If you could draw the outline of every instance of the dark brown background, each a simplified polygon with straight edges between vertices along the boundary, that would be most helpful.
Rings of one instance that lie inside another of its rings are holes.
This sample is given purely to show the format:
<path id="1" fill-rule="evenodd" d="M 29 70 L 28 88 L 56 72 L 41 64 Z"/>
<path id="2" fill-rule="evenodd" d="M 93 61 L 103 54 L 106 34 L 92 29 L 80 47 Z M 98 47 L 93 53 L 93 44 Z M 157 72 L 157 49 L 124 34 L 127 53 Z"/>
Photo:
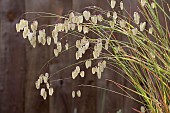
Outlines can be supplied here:
<path id="1" fill-rule="evenodd" d="M 112 83 L 108 83 L 103 79 L 108 78 L 128 86 L 128 83 L 119 76 L 113 72 L 105 71 L 104 76 L 102 80 L 98 80 L 87 71 L 88 75 L 83 79 L 78 78 L 78 79 L 74 81 L 70 79 L 57 82 L 54 84 L 55 91 L 54 95 L 45 101 L 39 96 L 39 91 L 35 89 L 35 85 L 34 84 L 37 79 L 37 75 L 40 69 L 49 59 L 53 57 L 52 50 L 53 46 L 43 46 L 39 45 L 34 50 L 27 41 L 23 39 L 21 33 L 16 33 L 15 29 L 15 25 L 20 19 L 24 12 L 49 12 L 61 15 L 67 14 L 69 10 L 79 11 L 82 12 L 83 10 L 82 8 L 86 6 L 90 6 L 94 5 L 99 6 L 106 10 L 110 9 L 106 0 L 0 0 L 0 113 L 72 113 L 116 113 L 119 109 L 123 109 L 123 113 L 133 113 L 132 108 L 140 109 L 140 105 L 132 100 L 128 99 L 116 94 L 106 91 L 88 87 L 73 87 L 79 84 L 85 84 L 102 86 L 112 90 L 122 92 Z M 70 51 L 63 54 L 59 58 L 55 59 L 46 66 L 41 73 L 48 72 L 53 73 L 67 65 L 74 63 L 75 59 L 74 54 Z M 132 12 L 136 9 L 137 4 L 137 0 L 124 0 L 127 8 Z M 82 93 L 82 98 L 71 99 L 71 91 L 74 89 L 81 89 Z M 57 78 L 61 78 L 70 77 L 72 68 L 65 71 L 58 73 Z M 56 19 L 46 18 L 42 18 L 38 21 L 41 23 L 48 24 L 53 23 Z M 32 19 L 38 15 L 26 15 L 26 19 Z M 72 41 L 75 40 L 74 37 L 72 39 L 68 39 Z"/>

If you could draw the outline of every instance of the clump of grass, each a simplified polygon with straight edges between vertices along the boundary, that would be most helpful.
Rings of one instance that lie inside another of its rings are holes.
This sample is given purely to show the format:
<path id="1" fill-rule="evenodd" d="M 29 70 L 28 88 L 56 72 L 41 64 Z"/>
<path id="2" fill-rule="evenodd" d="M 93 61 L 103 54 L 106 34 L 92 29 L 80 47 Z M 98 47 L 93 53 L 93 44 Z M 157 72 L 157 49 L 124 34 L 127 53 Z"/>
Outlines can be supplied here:
<path id="1" fill-rule="evenodd" d="M 124 91 L 127 95 L 122 95 L 135 100 L 143 104 L 141 108 L 140 112 L 145 113 L 145 112 L 152 113 L 169 113 L 170 111 L 170 40 L 170 33 L 168 25 L 170 21 L 170 17 L 169 12 L 166 11 L 165 8 L 169 8 L 169 4 L 162 0 L 161 5 L 155 0 L 151 1 L 147 0 L 143 0 L 139 1 L 139 5 L 138 10 L 134 12 L 133 16 L 127 16 L 117 13 L 114 9 L 118 2 L 111 0 L 110 5 L 113 10 L 111 11 L 105 11 L 98 7 L 87 7 L 83 13 L 72 12 L 68 15 L 60 16 L 53 14 L 48 13 L 36 12 L 34 13 L 42 14 L 46 17 L 55 17 L 63 20 L 63 23 L 56 23 L 52 25 L 48 25 L 45 27 L 53 27 L 52 36 L 46 36 L 45 29 L 38 29 L 38 21 L 29 22 L 23 19 L 18 23 L 16 25 L 17 32 L 23 31 L 23 37 L 28 39 L 33 47 L 36 47 L 37 42 L 43 44 L 51 45 L 52 39 L 57 48 L 54 51 L 55 58 L 63 52 L 73 48 L 77 48 L 75 55 L 76 59 L 78 62 L 62 69 L 63 70 L 76 65 L 76 69 L 72 71 L 71 79 L 76 79 L 78 75 L 82 77 L 87 76 L 84 71 L 78 65 L 84 63 L 87 69 L 91 69 L 92 74 L 97 74 L 98 79 L 102 79 L 102 74 L 105 69 L 109 69 L 112 71 L 115 67 L 124 73 L 123 75 L 117 72 L 127 80 L 134 86 L 136 90 L 133 90 L 116 82 L 117 81 L 107 80 L 115 84 Z M 49 77 L 42 74 L 36 82 L 36 86 L 39 90 L 41 88 L 41 95 L 45 100 L 47 96 L 46 89 L 50 90 L 49 91 L 49 95 L 52 95 L 53 91 L 51 87 L 52 84 L 49 84 L 48 80 L 50 81 Z M 64 38 L 58 38 L 58 34 L 62 32 L 65 33 L 65 36 L 70 35 L 80 38 L 76 40 L 75 45 L 68 45 L 68 42 L 64 45 L 60 41 Z M 141 100 L 137 100 L 125 91 L 128 90 L 139 95 L 141 98 Z M 82 56 L 89 50 L 92 50 L 92 52 L 89 59 L 81 60 Z M 121 10 L 129 15 L 126 10 L 123 6 L 122 0 L 119 4 Z M 123 41 L 114 36 L 115 33 L 119 34 L 123 36 Z M 88 86 L 103 89 L 109 91 L 110 90 L 95 86 L 85 85 L 78 85 L 81 86 Z M 92 61 L 98 61 L 98 64 L 92 68 Z M 89 32 L 95 34 L 95 38 L 91 37 L 87 35 Z M 43 83 L 45 83 L 47 87 L 43 89 L 39 86 Z M 81 95 L 81 91 L 77 90 L 77 96 L 80 97 Z M 72 91 L 72 97 L 75 98 L 76 96 L 76 92 Z M 160 15 L 163 15 L 164 22 L 160 21 Z M 48 74 L 51 77 L 58 73 Z M 96 12 L 91 13 L 90 10 L 94 10 Z M 141 17 L 145 19 L 145 21 L 141 21 Z M 31 22 L 31 26 L 27 25 Z M 65 48 L 63 50 L 63 45 Z M 114 92 L 118 94 L 120 93 Z"/>

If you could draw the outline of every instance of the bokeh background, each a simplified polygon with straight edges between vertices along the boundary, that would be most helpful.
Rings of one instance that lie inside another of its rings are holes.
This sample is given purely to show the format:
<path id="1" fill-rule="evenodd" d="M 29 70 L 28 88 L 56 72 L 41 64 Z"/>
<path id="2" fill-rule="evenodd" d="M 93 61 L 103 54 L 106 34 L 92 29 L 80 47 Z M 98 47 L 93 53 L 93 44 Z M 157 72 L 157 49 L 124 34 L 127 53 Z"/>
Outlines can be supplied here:
<path id="1" fill-rule="evenodd" d="M 115 113 L 119 111 L 118 113 L 135 113 L 132 108 L 139 109 L 141 105 L 133 100 L 124 97 L 118 94 L 111 92 L 95 88 L 89 87 L 75 87 L 79 84 L 84 84 L 89 85 L 100 86 L 123 94 L 125 93 L 112 83 L 107 82 L 106 79 L 110 79 L 115 81 L 123 85 L 133 88 L 130 84 L 121 77 L 114 72 L 107 70 L 104 73 L 102 80 L 98 80 L 93 74 L 92 76 L 90 70 L 85 71 L 87 72 L 85 79 L 79 78 L 73 81 L 72 79 L 66 79 L 54 82 L 54 91 L 55 91 L 53 96 L 44 101 L 35 87 L 35 83 L 40 73 L 44 73 L 46 72 L 53 73 L 71 64 L 76 62 L 75 57 L 74 49 L 65 53 L 54 59 L 48 62 L 53 56 L 53 51 L 54 45 L 48 46 L 37 45 L 37 46 L 34 50 L 28 41 L 22 38 L 22 33 L 16 33 L 15 25 L 21 18 L 25 18 L 29 20 L 37 19 L 36 18 L 41 15 L 31 14 L 24 15 L 25 12 L 47 12 L 54 13 L 59 15 L 63 15 L 68 14 L 71 10 L 81 12 L 84 10 L 84 7 L 91 6 L 98 6 L 106 10 L 111 10 L 107 0 L 0 0 L 0 113 Z M 137 10 L 138 0 L 124 0 L 125 7 L 131 15 Z M 72 67 L 58 73 L 53 79 L 61 79 L 71 77 L 71 71 L 75 68 Z M 37 18 L 40 24 L 52 24 L 60 21 L 55 18 L 45 18 Z M 82 92 L 82 96 L 79 98 L 72 99 L 71 94 L 72 90 L 78 90 L 79 88 Z M 70 44 L 75 44 L 76 37 L 72 36 L 69 36 L 64 39 L 68 40 Z M 51 27 L 47 31 L 47 33 L 50 34 Z M 135 98 L 140 98 L 135 95 L 131 93 Z M 121 39 L 122 37 L 117 35 L 117 37 Z M 46 62 L 48 64 L 43 67 L 43 66 Z M 120 0 L 116 1 L 120 3 Z M 119 11 L 119 8 L 115 9 Z M 61 38 L 63 35 L 61 33 Z M 89 57 L 87 53 L 87 58 Z"/>

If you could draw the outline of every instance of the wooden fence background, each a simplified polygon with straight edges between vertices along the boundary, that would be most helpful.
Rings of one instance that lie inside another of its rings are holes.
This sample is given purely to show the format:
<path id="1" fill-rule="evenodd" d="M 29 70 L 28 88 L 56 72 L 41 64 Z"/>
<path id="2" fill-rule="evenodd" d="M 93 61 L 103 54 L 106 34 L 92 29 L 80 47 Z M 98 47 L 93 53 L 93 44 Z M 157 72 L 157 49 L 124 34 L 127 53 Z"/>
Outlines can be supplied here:
<path id="1" fill-rule="evenodd" d="M 27 41 L 22 39 L 22 35 L 15 32 L 15 25 L 23 14 L 25 12 L 48 12 L 55 13 L 61 15 L 67 14 L 69 10 L 79 11 L 81 12 L 83 7 L 95 5 L 107 10 L 110 9 L 107 0 L 0 0 L 0 113 L 115 113 L 122 108 L 123 113 L 133 113 L 132 108 L 140 109 L 140 105 L 132 100 L 128 99 L 116 94 L 94 88 L 86 87 L 81 87 L 82 93 L 82 98 L 71 99 L 71 92 L 75 85 L 81 83 L 92 85 L 97 85 L 105 87 L 117 91 L 121 91 L 116 86 L 103 80 L 96 80 L 96 77 L 91 76 L 89 71 L 89 75 L 83 80 L 79 78 L 77 81 L 67 80 L 56 82 L 55 87 L 55 91 L 54 96 L 49 98 L 45 101 L 39 96 L 39 91 L 35 89 L 35 82 L 37 79 L 37 74 L 44 63 L 46 63 L 49 59 L 53 57 L 52 50 L 52 46 L 50 47 L 38 45 L 34 50 Z M 43 69 L 42 73 L 47 72 L 52 73 L 61 68 L 72 63 L 74 58 L 74 53 L 68 52 L 62 55 L 56 59 Z M 114 73 L 106 71 L 103 79 L 108 78 L 112 79 L 120 83 L 128 86 L 129 84 L 120 77 Z M 129 11 L 133 12 L 136 8 L 137 4 L 137 0 L 124 0 L 127 7 Z M 61 72 L 57 78 L 62 78 L 66 77 L 71 76 L 71 69 L 66 70 L 68 71 Z M 41 18 L 38 22 L 48 24 L 55 21 L 55 19 L 46 18 Z M 31 19 L 37 16 L 32 14 L 25 16 L 27 19 Z M 74 40 L 74 36 L 73 38 L 68 40 Z"/>

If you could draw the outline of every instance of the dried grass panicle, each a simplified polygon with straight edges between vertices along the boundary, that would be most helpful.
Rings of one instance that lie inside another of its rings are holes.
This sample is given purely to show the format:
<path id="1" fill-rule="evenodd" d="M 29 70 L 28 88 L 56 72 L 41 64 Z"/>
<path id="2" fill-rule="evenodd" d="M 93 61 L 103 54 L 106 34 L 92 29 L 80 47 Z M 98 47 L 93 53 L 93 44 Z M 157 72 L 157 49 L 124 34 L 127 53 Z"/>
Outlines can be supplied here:
<path id="1" fill-rule="evenodd" d="M 123 1 L 110 0 L 109 4 L 112 10 L 110 11 L 105 11 L 96 7 L 91 8 L 97 13 L 92 12 L 87 7 L 82 13 L 78 13 L 72 12 L 67 16 L 64 17 L 60 16 L 56 16 L 64 21 L 61 23 L 56 23 L 52 25 L 47 25 L 54 28 L 51 32 L 51 36 L 46 34 L 46 29 L 39 29 L 39 24 L 36 20 L 30 23 L 26 19 L 21 19 L 16 25 L 16 31 L 19 32 L 23 31 L 23 38 L 28 39 L 31 45 L 35 48 L 38 42 L 42 45 L 50 45 L 54 44 L 55 46 L 53 51 L 56 58 L 64 51 L 70 50 L 71 47 L 76 47 L 77 51 L 75 52 L 75 56 L 77 63 L 71 65 L 70 67 L 76 65 L 76 67 L 73 71 L 71 77 L 74 81 L 80 74 L 80 77 L 85 78 L 88 76 L 85 72 L 90 69 L 92 74 L 96 74 L 98 79 L 101 79 L 104 69 L 110 69 L 110 66 L 113 66 L 112 63 L 116 63 L 119 69 L 124 72 L 126 77 L 134 86 L 136 90 L 129 89 L 130 88 L 123 87 L 141 96 L 144 101 L 134 99 L 134 100 L 143 104 L 144 106 L 141 107 L 141 112 L 165 113 L 169 113 L 170 105 L 169 97 L 170 93 L 170 87 L 166 84 L 168 84 L 170 79 L 170 75 L 169 54 L 170 54 L 169 47 L 170 40 L 169 39 L 170 33 L 168 23 L 170 21 L 170 17 L 165 10 L 164 6 L 160 6 L 155 0 L 151 2 L 147 0 L 139 0 L 139 10 L 135 11 L 132 17 L 127 17 L 129 16 L 119 14 L 119 12 L 114 9 L 118 6 L 121 11 L 128 13 L 124 7 Z M 50 82 L 49 75 L 47 72 L 45 75 L 41 74 L 38 79 L 35 83 L 37 89 L 40 89 L 40 95 L 46 100 L 48 93 L 51 97 L 54 91 Z M 59 34 L 64 32 L 67 35 L 73 35 L 78 37 L 76 41 L 74 46 L 65 41 L 65 43 L 60 39 Z M 81 97 L 81 90 L 72 90 L 72 98 Z M 127 42 L 121 41 L 118 38 L 120 37 L 114 37 L 114 33 L 118 33 L 124 36 Z M 166 27 L 161 23 L 158 16 L 161 11 L 165 21 Z M 84 56 L 89 49 L 90 55 L 88 59 L 82 60 L 83 54 Z M 84 63 L 85 68 L 80 68 L 79 64 Z M 86 35 L 90 33 L 95 34 L 95 37 L 91 37 L 88 35 Z M 97 62 L 97 65 L 91 63 L 93 61 Z M 145 17 L 145 21 L 141 21 L 143 17 Z M 41 84 L 46 84 L 44 88 Z M 169 9 L 169 5 L 165 6 Z M 107 68 L 106 62 L 109 66 Z M 151 26 L 148 29 L 147 26 Z M 141 83 L 145 85 L 141 86 Z"/>

